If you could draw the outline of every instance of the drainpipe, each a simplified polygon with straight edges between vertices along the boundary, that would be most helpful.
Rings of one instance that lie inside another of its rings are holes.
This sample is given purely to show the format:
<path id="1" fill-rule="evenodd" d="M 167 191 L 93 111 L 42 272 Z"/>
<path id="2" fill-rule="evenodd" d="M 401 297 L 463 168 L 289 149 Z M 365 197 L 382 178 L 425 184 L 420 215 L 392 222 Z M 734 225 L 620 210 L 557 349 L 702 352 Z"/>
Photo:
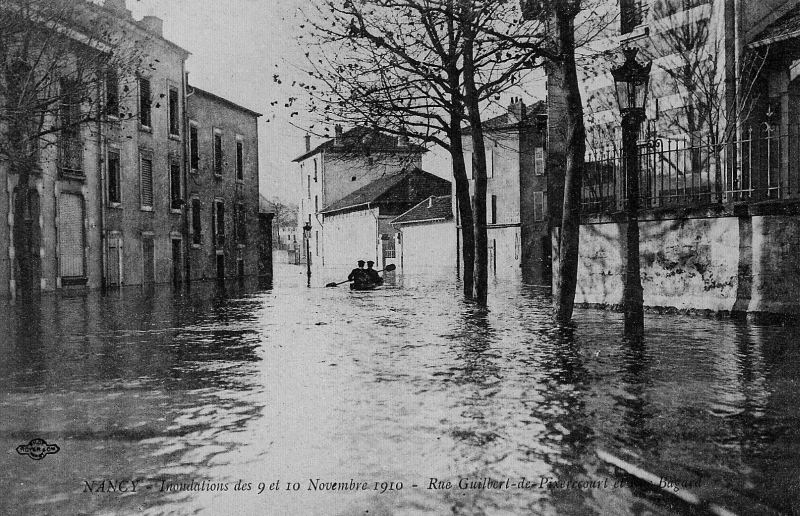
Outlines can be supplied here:
<path id="1" fill-rule="evenodd" d="M 107 240 L 105 218 L 106 212 L 105 183 L 107 171 L 104 169 L 105 143 L 102 133 L 102 123 L 101 119 L 102 113 L 98 112 L 96 121 L 97 143 L 97 167 L 99 179 L 98 184 L 98 194 L 100 202 L 100 220 L 101 251 L 100 255 L 101 261 L 101 290 L 104 294 L 107 288 L 106 272 L 107 258 Z M 100 81 L 98 81 L 98 110 L 101 110 L 103 105 L 102 100 L 103 89 Z"/>
<path id="2" fill-rule="evenodd" d="M 191 240 L 189 236 L 189 218 L 190 212 L 188 203 L 189 197 L 189 170 L 191 166 L 190 159 L 190 146 L 188 109 L 188 97 L 192 94 L 188 90 L 188 75 L 185 69 L 185 58 L 182 62 L 182 93 L 183 114 L 182 118 L 183 128 L 183 177 L 184 181 L 183 212 L 183 231 L 185 255 L 184 258 L 184 265 L 185 283 L 187 291 L 190 289 L 191 275 Z"/>

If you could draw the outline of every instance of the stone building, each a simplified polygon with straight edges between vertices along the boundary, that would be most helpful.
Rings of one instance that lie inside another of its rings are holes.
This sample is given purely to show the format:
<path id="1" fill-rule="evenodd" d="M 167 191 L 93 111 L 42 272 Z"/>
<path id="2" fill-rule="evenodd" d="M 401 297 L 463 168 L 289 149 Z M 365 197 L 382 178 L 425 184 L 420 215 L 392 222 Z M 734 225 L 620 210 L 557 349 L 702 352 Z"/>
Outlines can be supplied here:
<path id="1" fill-rule="evenodd" d="M 426 151 L 423 147 L 409 143 L 408 138 L 392 136 L 376 130 L 358 126 L 346 131 L 337 125 L 334 137 L 312 148 L 310 136 L 306 136 L 305 152 L 293 161 L 299 164 L 299 177 L 303 193 L 299 200 L 298 239 L 303 233 L 302 226 L 310 222 L 312 228 L 308 244 L 313 268 L 325 267 L 326 243 L 332 241 L 326 238 L 320 210 L 325 206 L 329 206 L 353 192 L 378 179 L 395 174 L 404 169 L 421 168 L 422 156 Z M 303 264 L 307 253 L 302 251 Z"/>
<path id="2" fill-rule="evenodd" d="M 607 7 L 616 18 L 594 42 L 594 47 L 617 57 L 609 60 L 599 54 L 581 69 L 588 152 L 584 178 L 577 302 L 613 305 L 621 303 L 624 280 L 624 178 L 620 152 L 620 123 L 610 70 L 621 62 L 623 47 L 638 48 L 640 61 L 653 60 L 649 92 L 639 145 L 641 206 L 640 223 L 641 270 L 645 305 L 689 309 L 752 312 L 798 312 L 800 306 L 794 293 L 800 286 L 800 266 L 793 257 L 798 250 L 800 183 L 800 155 L 796 152 L 800 114 L 798 107 L 797 48 L 800 5 L 797 1 L 736 2 L 727 0 L 678 2 L 660 1 L 627 1 Z M 564 92 L 559 88 L 560 78 L 554 73 L 548 77 L 549 156 L 548 165 L 556 191 L 563 182 L 563 126 Z M 560 205 L 560 191 L 550 195 Z"/>
<path id="3" fill-rule="evenodd" d="M 395 218 L 431 195 L 440 196 L 450 194 L 451 182 L 419 169 L 414 169 L 400 171 L 373 181 L 320 210 L 322 216 L 321 225 L 324 229 L 326 271 L 346 271 L 352 269 L 358 259 L 375 261 L 376 267 L 383 268 L 397 259 L 398 231 L 391 223 Z M 312 261 L 318 250 L 312 247 Z"/>
<path id="4" fill-rule="evenodd" d="M 257 120 L 260 114 L 194 86 L 189 86 L 187 102 L 189 164 L 187 196 L 189 251 L 188 268 L 191 280 L 233 277 L 254 276 L 259 274 L 259 259 L 258 244 L 261 238 L 259 224 L 259 181 Z"/>
<path id="5" fill-rule="evenodd" d="M 526 281 L 537 283 L 549 282 L 549 220 L 547 214 L 547 176 L 545 172 L 546 147 L 545 132 L 547 121 L 544 101 L 528 107 L 519 99 L 513 98 L 505 113 L 483 122 L 487 175 L 487 226 L 489 253 L 489 274 L 502 278 L 518 277 L 523 271 Z M 471 195 L 474 191 L 472 141 L 469 128 L 464 128 L 463 145 Z"/>

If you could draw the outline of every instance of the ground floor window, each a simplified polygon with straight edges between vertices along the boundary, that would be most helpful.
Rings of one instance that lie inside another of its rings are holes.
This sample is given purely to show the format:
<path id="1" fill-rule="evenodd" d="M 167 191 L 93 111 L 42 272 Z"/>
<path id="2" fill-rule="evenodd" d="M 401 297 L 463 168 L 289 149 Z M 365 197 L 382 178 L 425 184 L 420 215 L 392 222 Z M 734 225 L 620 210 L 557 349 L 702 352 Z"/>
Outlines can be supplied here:
<path id="1" fill-rule="evenodd" d="M 82 195 L 70 193 L 61 193 L 58 204 L 59 212 L 59 275 L 63 278 L 85 278 L 84 242 L 85 238 L 84 229 L 84 201 Z"/>

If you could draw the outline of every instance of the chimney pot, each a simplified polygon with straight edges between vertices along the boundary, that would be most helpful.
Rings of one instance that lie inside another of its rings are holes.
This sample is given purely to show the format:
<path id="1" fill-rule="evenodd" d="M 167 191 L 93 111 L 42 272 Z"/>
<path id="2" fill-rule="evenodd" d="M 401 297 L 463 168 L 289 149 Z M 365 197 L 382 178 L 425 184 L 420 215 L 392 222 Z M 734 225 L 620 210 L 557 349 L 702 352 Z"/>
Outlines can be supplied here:
<path id="1" fill-rule="evenodd" d="M 335 128 L 334 146 L 342 145 L 343 144 L 342 140 L 343 130 L 341 125 L 336 123 Z"/>
<path id="2" fill-rule="evenodd" d="M 311 149 L 311 138 L 310 134 L 306 133 L 305 138 L 305 146 L 306 152 L 309 152 Z"/>

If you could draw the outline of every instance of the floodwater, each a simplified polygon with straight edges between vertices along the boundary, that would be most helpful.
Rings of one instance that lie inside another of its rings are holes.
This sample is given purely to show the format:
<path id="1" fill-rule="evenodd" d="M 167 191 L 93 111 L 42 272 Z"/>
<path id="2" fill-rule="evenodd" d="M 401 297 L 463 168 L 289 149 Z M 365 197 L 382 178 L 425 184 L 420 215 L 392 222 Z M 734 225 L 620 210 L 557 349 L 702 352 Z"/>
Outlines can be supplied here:
<path id="1" fill-rule="evenodd" d="M 649 471 L 664 480 L 740 514 L 800 513 L 800 351 L 797 325 L 648 313 L 643 343 L 623 341 L 620 314 L 594 310 L 577 310 L 574 329 L 556 329 L 550 321 L 549 300 L 540 290 L 511 284 L 494 284 L 488 313 L 460 301 L 457 286 L 442 282 L 405 281 L 405 286 L 357 294 L 343 288 L 306 288 L 302 268 L 279 264 L 273 289 L 229 285 L 224 292 L 211 285 L 194 287 L 190 296 L 175 294 L 169 287 L 57 298 L 47 295 L 38 306 L 0 305 L 0 514 L 252 514 L 299 515 L 668 514 L 694 511 L 671 496 L 643 487 L 597 457 L 600 449 Z M 34 461 L 14 450 L 37 437 L 59 446 L 59 452 Z M 329 490 L 332 482 L 346 484 L 350 491 Z"/>

